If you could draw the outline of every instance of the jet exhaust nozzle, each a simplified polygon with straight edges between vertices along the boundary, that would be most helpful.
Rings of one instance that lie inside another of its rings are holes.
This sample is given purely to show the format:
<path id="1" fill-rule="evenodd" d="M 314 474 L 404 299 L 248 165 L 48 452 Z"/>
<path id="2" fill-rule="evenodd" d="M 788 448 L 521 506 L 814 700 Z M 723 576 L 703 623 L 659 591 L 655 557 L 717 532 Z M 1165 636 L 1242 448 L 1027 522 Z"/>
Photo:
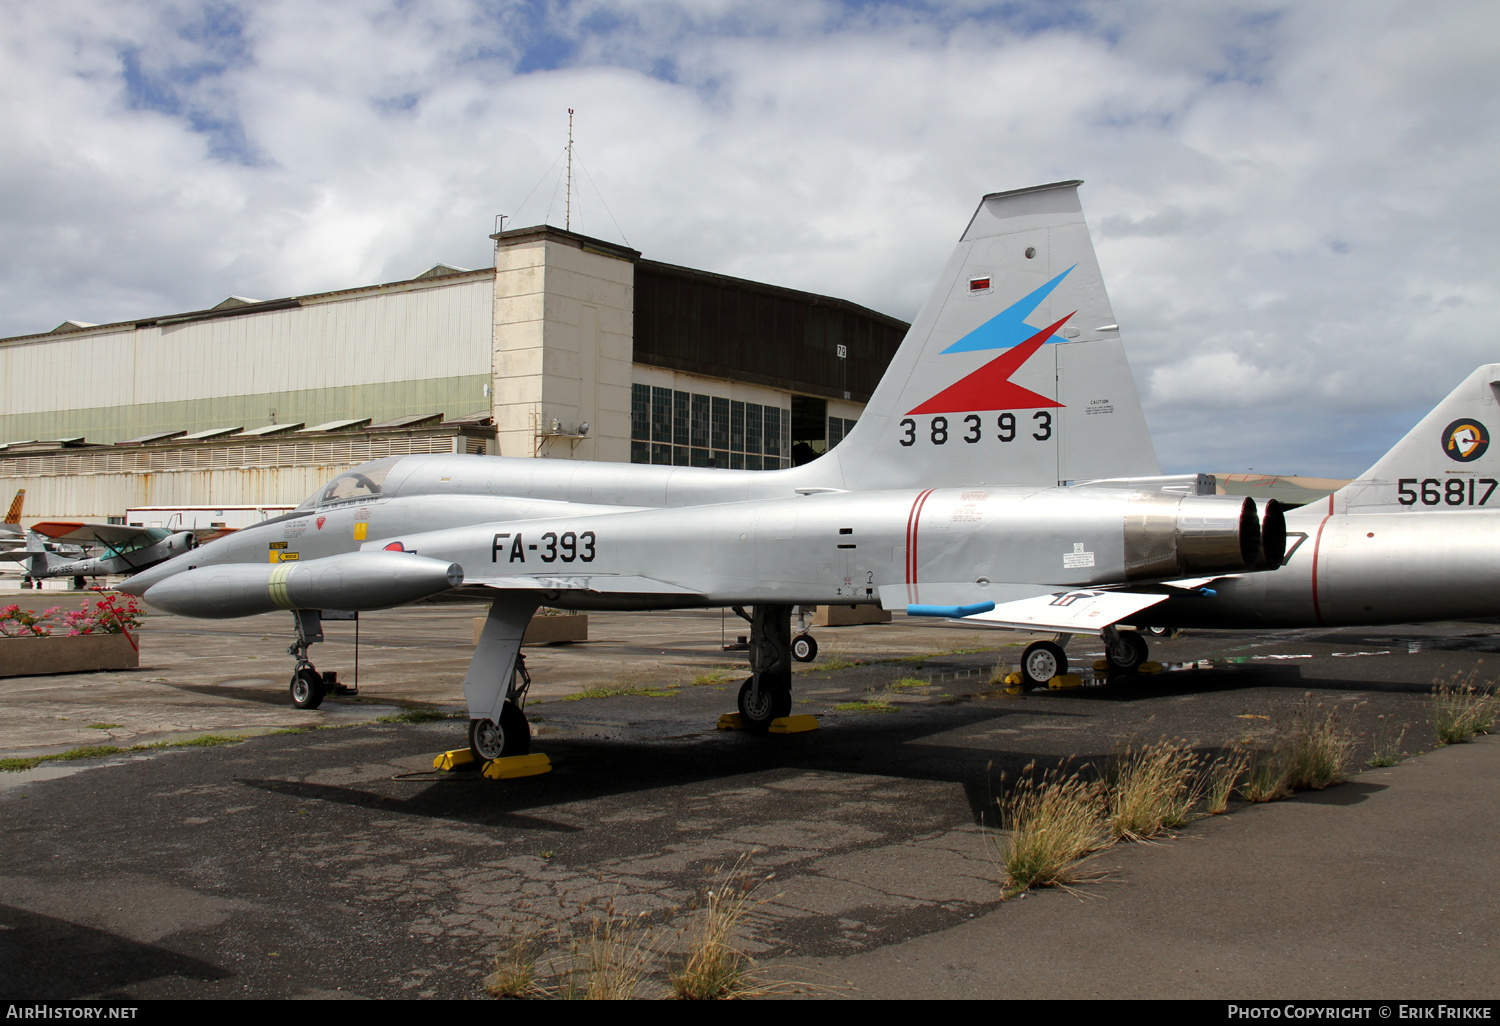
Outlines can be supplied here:
<path id="1" fill-rule="evenodd" d="M 1216 496 L 1173 496 L 1160 493 L 1137 493 L 1125 525 L 1125 560 L 1127 577 L 1134 579 L 1159 579 L 1260 569 L 1263 561 L 1277 560 L 1266 567 L 1278 565 L 1285 553 L 1285 522 L 1280 509 L 1268 507 L 1263 520 L 1253 499 Z"/>
<path id="2" fill-rule="evenodd" d="M 460 565 L 411 553 L 380 551 L 360 551 L 305 561 L 273 564 L 222 564 L 189 569 L 150 586 L 141 596 L 148 604 L 168 612 L 200 618 L 230 618 L 283 609 L 326 609 L 367 610 L 390 608 L 448 591 L 464 582 Z"/>

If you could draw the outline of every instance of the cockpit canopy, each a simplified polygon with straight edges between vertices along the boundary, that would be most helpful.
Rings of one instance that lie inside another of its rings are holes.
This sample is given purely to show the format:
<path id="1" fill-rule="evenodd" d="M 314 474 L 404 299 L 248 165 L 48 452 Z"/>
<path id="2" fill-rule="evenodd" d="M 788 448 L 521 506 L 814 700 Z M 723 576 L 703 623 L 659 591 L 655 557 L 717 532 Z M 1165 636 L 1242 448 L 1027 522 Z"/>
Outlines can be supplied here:
<path id="1" fill-rule="evenodd" d="M 295 511 L 304 511 L 319 507 L 347 502 L 374 499 L 382 494 L 382 487 L 388 474 L 406 456 L 394 455 L 371 461 L 360 465 L 333 479 L 316 491 L 297 507 Z"/>

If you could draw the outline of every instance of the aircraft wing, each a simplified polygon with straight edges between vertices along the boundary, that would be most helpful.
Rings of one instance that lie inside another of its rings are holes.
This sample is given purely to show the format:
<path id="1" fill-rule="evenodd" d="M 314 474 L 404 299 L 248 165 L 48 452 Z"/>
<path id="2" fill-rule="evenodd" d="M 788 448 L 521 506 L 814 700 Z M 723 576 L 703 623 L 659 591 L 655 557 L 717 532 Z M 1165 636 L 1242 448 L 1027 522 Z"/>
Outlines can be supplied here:
<path id="1" fill-rule="evenodd" d="M 465 577 L 464 586 L 477 586 L 498 590 L 586 591 L 605 594 L 640 594 L 696 596 L 702 593 L 665 582 L 639 576 L 600 574 L 585 575 L 505 577 Z"/>
<path id="2" fill-rule="evenodd" d="M 71 521 L 42 521 L 31 526 L 31 530 L 53 541 L 80 543 L 94 542 L 113 546 L 117 546 L 137 540 L 153 530 L 158 535 L 162 535 L 162 529 L 157 529 Z"/>
<path id="3" fill-rule="evenodd" d="M 1071 589 L 999 603 L 982 602 L 961 606 L 939 606 L 907 605 L 907 615 L 941 616 L 966 623 L 1022 630 L 1050 630 L 1068 633 L 1099 632 L 1105 627 L 1126 619 L 1139 611 L 1166 600 L 1169 595 L 1098 589 Z"/>

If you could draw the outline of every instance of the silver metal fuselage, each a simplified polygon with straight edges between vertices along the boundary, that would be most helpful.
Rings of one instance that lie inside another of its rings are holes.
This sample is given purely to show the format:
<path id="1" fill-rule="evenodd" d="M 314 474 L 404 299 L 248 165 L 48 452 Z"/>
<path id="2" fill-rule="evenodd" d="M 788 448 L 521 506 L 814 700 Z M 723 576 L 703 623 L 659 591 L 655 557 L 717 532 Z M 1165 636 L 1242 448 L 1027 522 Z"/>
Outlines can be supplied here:
<path id="1" fill-rule="evenodd" d="M 1019 487 L 795 493 L 791 472 L 745 473 L 589 465 L 558 467 L 543 461 L 445 455 L 407 458 L 392 468 L 381 494 L 316 503 L 295 514 L 249 527 L 138 575 L 122 587 L 165 609 L 197 616 L 232 616 L 288 604 L 296 596 L 278 588 L 336 569 L 317 604 L 332 608 L 382 608 L 444 591 L 455 597 L 493 597 L 497 591 L 528 589 L 552 605 L 584 609 L 636 609 L 735 604 L 943 603 L 1000 602 L 1071 588 L 1180 574 L 1179 559 L 1200 551 L 1226 571 L 1243 568 L 1241 502 L 1144 494 L 1120 488 Z M 620 500 L 679 501 L 667 508 L 565 501 L 553 491 Z M 431 565 L 405 560 L 405 571 L 380 572 L 387 549 L 421 557 Z M 438 586 L 455 564 L 465 585 L 456 591 Z M 777 498 L 742 498 L 753 490 L 778 490 Z M 494 494 L 504 487 L 528 490 L 528 495 Z"/>
<path id="2" fill-rule="evenodd" d="M 1491 510 L 1432 510 L 1329 515 L 1325 503 L 1289 512 L 1286 523 L 1294 545 L 1284 566 L 1272 572 L 1224 579 L 1211 584 L 1215 596 L 1173 591 L 1173 597 L 1148 611 L 1154 625 L 1209 628 L 1348 626 L 1480 618 L 1500 615 L 1500 592 L 1494 570 L 1500 563 L 1500 519 Z"/>

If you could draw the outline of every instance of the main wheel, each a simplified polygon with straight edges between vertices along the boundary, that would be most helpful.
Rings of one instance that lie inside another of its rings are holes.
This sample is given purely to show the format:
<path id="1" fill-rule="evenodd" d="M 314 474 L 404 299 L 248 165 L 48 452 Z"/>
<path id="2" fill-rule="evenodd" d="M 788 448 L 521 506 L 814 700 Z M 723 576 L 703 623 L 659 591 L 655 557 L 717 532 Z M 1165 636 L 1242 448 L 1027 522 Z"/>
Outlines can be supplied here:
<path id="1" fill-rule="evenodd" d="M 529 724 L 522 710 L 511 701 L 503 703 L 499 724 L 489 719 L 471 719 L 469 730 L 469 745 L 476 759 L 483 763 L 498 758 L 529 754 L 531 737 Z"/>
<path id="2" fill-rule="evenodd" d="M 1149 649 L 1145 640 L 1136 631 L 1119 631 L 1113 643 L 1105 644 L 1105 655 L 1111 671 L 1126 673 L 1135 671 L 1148 657 Z"/>
<path id="3" fill-rule="evenodd" d="M 746 678 L 739 691 L 737 702 L 744 729 L 765 733 L 773 720 L 790 714 L 791 706 L 790 686 L 779 688 L 763 683 L 757 694 L 753 688 L 753 678 Z"/>
<path id="4" fill-rule="evenodd" d="M 1061 646 L 1049 641 L 1037 641 L 1028 646 L 1024 651 L 1021 663 L 1023 682 L 1028 689 L 1043 686 L 1053 678 L 1065 674 L 1068 668 L 1067 656 Z"/>
<path id="5" fill-rule="evenodd" d="M 289 691 L 295 707 L 306 709 L 317 709 L 325 697 L 325 690 L 321 674 L 308 664 L 297 668 L 292 676 Z"/>
<path id="6" fill-rule="evenodd" d="M 793 639 L 791 645 L 791 654 L 795 660 L 803 662 L 810 662 L 817 656 L 818 648 L 816 640 L 809 634 L 800 634 Z"/>

